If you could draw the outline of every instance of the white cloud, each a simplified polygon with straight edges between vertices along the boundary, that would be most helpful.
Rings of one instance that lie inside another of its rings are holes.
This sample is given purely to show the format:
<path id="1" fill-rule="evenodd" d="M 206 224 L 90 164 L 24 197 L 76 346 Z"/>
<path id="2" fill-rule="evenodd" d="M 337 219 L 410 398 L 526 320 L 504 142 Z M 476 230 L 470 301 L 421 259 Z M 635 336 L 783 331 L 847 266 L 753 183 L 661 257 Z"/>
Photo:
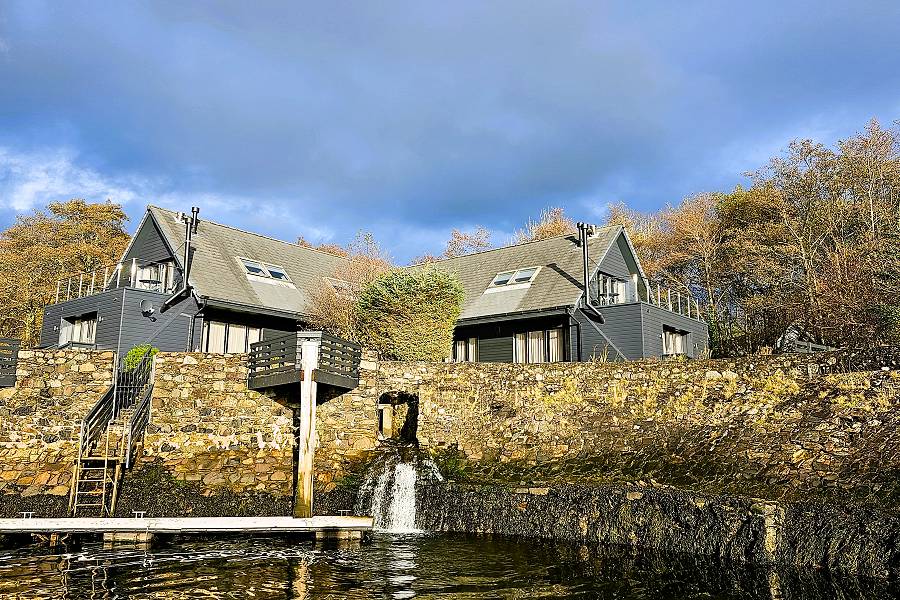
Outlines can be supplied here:
<path id="1" fill-rule="evenodd" d="M 59 149 L 30 152 L 20 152 L 8 147 L 0 147 L 0 206 L 20 211 L 27 211 L 54 201 L 63 201 L 72 198 L 83 198 L 90 201 L 103 201 L 109 199 L 122 205 L 144 197 L 151 185 L 146 179 L 135 177 L 110 177 L 76 163 L 77 155 L 69 149 Z"/>

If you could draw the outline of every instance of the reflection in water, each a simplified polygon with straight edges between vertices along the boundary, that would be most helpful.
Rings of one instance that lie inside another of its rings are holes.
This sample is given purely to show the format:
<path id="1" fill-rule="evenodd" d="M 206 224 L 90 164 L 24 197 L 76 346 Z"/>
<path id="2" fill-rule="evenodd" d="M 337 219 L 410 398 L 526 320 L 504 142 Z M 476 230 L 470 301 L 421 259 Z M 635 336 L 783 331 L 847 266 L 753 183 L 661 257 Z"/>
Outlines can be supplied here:
<path id="1" fill-rule="evenodd" d="M 55 555 L 40 547 L 0 551 L 0 598 L 172 598 L 253 598 L 262 599 L 397 598 L 518 598 L 721 599 L 810 600 L 895 598 L 900 590 L 882 582 L 838 578 L 821 572 L 766 569 L 717 563 L 684 557 L 647 556 L 622 549 L 598 549 L 530 540 L 521 541 L 449 535 L 416 535 L 394 536 L 379 534 L 370 545 L 331 547 L 283 539 L 182 541 L 148 552 L 87 545 L 78 551 Z"/>

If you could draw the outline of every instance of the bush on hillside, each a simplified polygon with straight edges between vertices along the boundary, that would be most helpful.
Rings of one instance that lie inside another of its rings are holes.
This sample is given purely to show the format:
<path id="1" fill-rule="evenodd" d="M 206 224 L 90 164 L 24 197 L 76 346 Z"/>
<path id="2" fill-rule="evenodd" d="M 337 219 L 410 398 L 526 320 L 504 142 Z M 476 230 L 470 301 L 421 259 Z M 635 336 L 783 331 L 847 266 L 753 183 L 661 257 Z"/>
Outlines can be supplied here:
<path id="1" fill-rule="evenodd" d="M 457 276 L 432 267 L 423 267 L 414 269 L 392 270 L 381 275 L 368 284 L 359 295 L 357 304 L 362 342 L 379 353 L 383 358 L 395 360 L 416 360 L 439 361 L 449 357 L 452 347 L 454 325 L 461 311 L 464 294 Z"/>

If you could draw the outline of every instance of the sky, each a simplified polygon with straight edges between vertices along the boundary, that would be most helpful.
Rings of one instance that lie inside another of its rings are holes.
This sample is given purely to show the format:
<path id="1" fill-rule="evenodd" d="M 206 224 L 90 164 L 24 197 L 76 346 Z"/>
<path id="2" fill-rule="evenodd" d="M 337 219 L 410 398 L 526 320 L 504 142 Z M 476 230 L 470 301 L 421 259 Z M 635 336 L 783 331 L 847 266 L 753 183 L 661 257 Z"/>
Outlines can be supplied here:
<path id="1" fill-rule="evenodd" d="M 730 189 L 799 137 L 830 144 L 859 132 L 873 116 L 888 125 L 900 118 L 900 2 L 669 2 L 633 1 L 357 2 L 56 2 L 0 0 L 0 228 L 21 214 L 73 197 L 122 203 L 136 225 L 148 203 L 185 211 L 199 205 L 202 217 L 291 241 L 301 235 L 313 242 L 347 243 L 359 229 L 372 231 L 397 261 L 442 250 L 450 230 L 486 226 L 499 244 L 546 206 L 562 206 L 574 219 L 601 222 L 609 203 L 622 202 L 638 210 L 654 210 L 698 192 Z"/>

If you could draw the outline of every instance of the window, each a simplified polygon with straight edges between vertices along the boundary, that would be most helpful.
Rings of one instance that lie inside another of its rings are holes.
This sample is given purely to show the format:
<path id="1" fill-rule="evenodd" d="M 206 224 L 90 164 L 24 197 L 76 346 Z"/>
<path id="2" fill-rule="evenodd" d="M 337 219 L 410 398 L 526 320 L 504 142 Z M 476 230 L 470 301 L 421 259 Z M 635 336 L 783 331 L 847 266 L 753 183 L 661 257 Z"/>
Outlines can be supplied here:
<path id="1" fill-rule="evenodd" d="M 352 285 L 347 281 L 330 277 L 324 277 L 325 281 L 333 288 L 338 296 L 344 298 L 351 299 L 355 297 Z"/>
<path id="2" fill-rule="evenodd" d="M 533 331 L 515 334 L 513 341 L 513 362 L 518 363 L 529 363 L 560 362 L 566 359 L 566 350 L 565 341 L 566 337 L 562 328 L 554 328 L 556 329 Z"/>
<path id="3" fill-rule="evenodd" d="M 273 279 L 285 281 L 290 281 L 290 279 L 286 272 L 284 268 L 272 265 L 265 264 L 265 267 L 269 274 Z"/>
<path id="4" fill-rule="evenodd" d="M 174 288 L 174 277 L 175 273 L 174 264 L 170 261 L 157 263 L 140 266 L 137 270 L 136 275 L 135 288 L 161 292 L 171 292 Z"/>
<path id="5" fill-rule="evenodd" d="M 688 333 L 668 327 L 663 327 L 663 332 L 662 336 L 663 342 L 663 356 L 672 356 L 685 355 L 687 352 L 687 341 Z"/>
<path id="6" fill-rule="evenodd" d="M 540 269 L 540 267 L 530 267 L 517 270 L 498 273 L 492 281 L 489 287 L 493 288 L 519 284 L 527 284 L 532 281 Z"/>
<path id="7" fill-rule="evenodd" d="M 97 319 L 97 313 L 90 313 L 79 317 L 62 319 L 60 328 L 59 343 L 60 346 L 71 343 L 74 344 L 93 345 L 95 342 Z"/>
<path id="8" fill-rule="evenodd" d="M 245 259 L 240 259 L 246 270 L 248 274 L 256 275 L 265 277 L 267 274 L 261 263 Z"/>
<path id="9" fill-rule="evenodd" d="M 472 337 L 470 338 L 457 340 L 454 342 L 453 353 L 453 362 L 475 362 L 478 360 L 477 353 L 477 337 Z"/>
<path id="10" fill-rule="evenodd" d="M 602 273 L 597 273 L 591 283 L 591 293 L 592 301 L 596 304 L 602 306 L 627 302 L 632 300 L 629 293 L 630 289 L 629 282 L 623 279 L 615 277 Z"/>
<path id="11" fill-rule="evenodd" d="M 250 345 L 261 340 L 262 331 L 260 328 L 214 321 L 204 321 L 201 342 L 201 351 L 213 353 L 244 353 L 250 351 Z"/>

